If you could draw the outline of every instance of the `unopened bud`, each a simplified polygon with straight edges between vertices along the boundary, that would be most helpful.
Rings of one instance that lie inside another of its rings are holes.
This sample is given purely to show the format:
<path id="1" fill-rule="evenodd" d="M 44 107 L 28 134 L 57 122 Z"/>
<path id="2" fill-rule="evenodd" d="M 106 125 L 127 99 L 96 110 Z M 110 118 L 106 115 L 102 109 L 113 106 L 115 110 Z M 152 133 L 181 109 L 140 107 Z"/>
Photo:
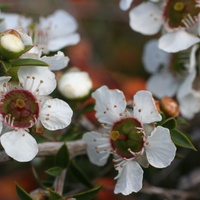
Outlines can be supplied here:
<path id="1" fill-rule="evenodd" d="M 16 58 L 22 55 L 25 48 L 25 46 L 19 33 L 16 31 L 12 29 L 6 31 L 2 33 L 1 32 L 0 39 L 0 54 L 3 58 L 7 59 L 11 59 Z"/>
<path id="2" fill-rule="evenodd" d="M 61 76 L 60 80 L 58 82 L 58 89 L 61 93 L 61 94 L 67 98 L 72 99 L 77 99 L 82 98 L 88 95 L 92 87 L 92 82 L 87 72 L 75 71 L 70 71 L 72 72 L 68 72 Z"/>
<path id="3" fill-rule="evenodd" d="M 177 117 L 179 114 L 179 108 L 177 102 L 173 99 L 169 97 L 163 97 L 160 102 L 160 106 L 162 111 L 168 116 L 173 117 Z"/>

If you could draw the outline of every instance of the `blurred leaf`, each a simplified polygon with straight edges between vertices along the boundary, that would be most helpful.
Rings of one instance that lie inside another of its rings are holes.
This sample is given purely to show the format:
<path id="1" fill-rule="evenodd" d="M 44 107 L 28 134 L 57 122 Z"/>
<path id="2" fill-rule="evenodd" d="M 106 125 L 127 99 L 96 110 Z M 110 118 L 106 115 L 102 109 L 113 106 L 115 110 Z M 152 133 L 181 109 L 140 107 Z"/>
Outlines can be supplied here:
<path id="1" fill-rule="evenodd" d="M 16 185 L 16 189 L 18 196 L 20 200 L 33 200 L 29 194 L 22 188 L 17 184 Z"/>
<path id="2" fill-rule="evenodd" d="M 182 125 L 187 125 L 188 124 L 187 120 L 186 120 L 183 118 L 180 117 L 176 119 L 177 123 L 177 124 Z"/>
<path id="3" fill-rule="evenodd" d="M 83 114 L 94 110 L 94 107 L 95 103 L 91 103 L 87 104 L 81 111 L 81 114 Z"/>
<path id="4" fill-rule="evenodd" d="M 70 169 L 73 174 L 80 182 L 89 187 L 93 187 L 92 183 L 91 182 L 79 167 L 72 161 L 71 161 L 70 165 Z"/>
<path id="5" fill-rule="evenodd" d="M 59 194 L 54 191 L 50 190 L 49 191 L 49 195 L 50 193 L 49 199 L 52 200 L 64 200 L 64 198 Z"/>
<path id="6" fill-rule="evenodd" d="M 172 130 L 170 130 L 172 141 L 177 145 L 182 147 L 191 149 L 196 151 L 196 149 L 188 137 L 182 132 L 178 130 L 174 129 Z"/>
<path id="7" fill-rule="evenodd" d="M 33 45 L 26 45 L 24 51 L 23 49 L 23 54 L 30 50 L 30 49 L 34 47 Z"/>
<path id="8" fill-rule="evenodd" d="M 69 197 L 70 198 L 75 198 L 77 200 L 92 200 L 100 189 L 101 189 L 102 186 L 100 185 L 101 186 L 97 186 L 89 190 L 76 194 Z"/>
<path id="9" fill-rule="evenodd" d="M 3 66 L 5 72 L 6 72 L 11 68 L 11 64 L 9 62 L 2 60 L 1 63 Z"/>
<path id="10" fill-rule="evenodd" d="M 0 4 L 0 8 L 1 12 L 11 7 L 13 5 L 11 3 L 7 3 L 5 4 Z"/>
<path id="11" fill-rule="evenodd" d="M 48 66 L 48 64 L 40 60 L 36 59 L 24 58 L 26 59 L 20 59 L 12 60 L 11 63 L 12 67 L 23 66 Z"/>
<path id="12" fill-rule="evenodd" d="M 60 175 L 63 169 L 63 168 L 56 166 L 57 167 L 53 167 L 45 171 L 46 173 L 52 176 L 56 176 L 55 177 Z"/>
<path id="13" fill-rule="evenodd" d="M 66 145 L 65 143 L 58 151 L 55 157 L 54 161 L 56 166 L 58 166 L 62 168 L 68 168 L 68 167 L 70 163 L 70 158 L 67 146 Z"/>
<path id="14" fill-rule="evenodd" d="M 176 127 L 176 120 L 173 118 L 169 118 L 163 122 L 162 126 L 167 128 L 170 129 L 175 129 Z"/>

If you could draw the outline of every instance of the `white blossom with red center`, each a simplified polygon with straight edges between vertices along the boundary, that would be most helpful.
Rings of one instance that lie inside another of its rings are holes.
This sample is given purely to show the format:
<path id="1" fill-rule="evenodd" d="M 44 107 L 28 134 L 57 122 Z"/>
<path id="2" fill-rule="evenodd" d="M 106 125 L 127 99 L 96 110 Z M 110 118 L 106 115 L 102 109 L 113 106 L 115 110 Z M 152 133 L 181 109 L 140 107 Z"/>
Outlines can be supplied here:
<path id="1" fill-rule="evenodd" d="M 162 32 L 163 34 L 159 40 L 159 48 L 167 52 L 177 52 L 186 49 L 199 42 L 200 42 L 198 26 L 199 21 L 200 7 L 200 0 L 166 0 L 164 1 L 155 3 L 150 1 L 144 2 L 130 10 L 129 16 L 130 18 L 130 25 L 132 29 L 143 34 L 148 35 L 152 35 L 157 33 L 163 26 L 164 30 Z"/>
<path id="2" fill-rule="evenodd" d="M 83 137 L 83 139 L 87 144 L 87 152 L 91 162 L 99 166 L 105 165 L 110 154 L 113 154 L 114 158 L 113 160 L 115 169 L 118 170 L 117 181 L 114 192 L 126 195 L 130 194 L 130 193 L 139 191 L 142 187 L 143 171 L 141 167 L 148 167 L 149 164 L 155 167 L 160 168 L 166 167 L 171 163 L 175 156 L 176 148 L 171 139 L 170 134 L 168 129 L 160 126 L 155 127 L 155 122 L 160 121 L 161 117 L 156 108 L 154 101 L 150 92 L 146 91 L 140 91 L 136 93 L 133 99 L 133 110 L 126 110 L 127 104 L 124 95 L 120 90 L 111 90 L 104 86 L 96 90 L 92 95 L 96 102 L 95 107 L 97 120 L 102 123 L 104 127 L 101 134 L 101 132 L 94 131 L 86 133 Z"/>
<path id="3" fill-rule="evenodd" d="M 54 100 L 48 96 L 56 87 L 56 82 L 55 75 L 47 67 L 21 67 L 18 71 L 19 86 L 12 86 L 9 81 L 11 77 L 0 77 L 0 129 L 2 133 L 0 138 L 1 144 L 8 155 L 17 161 L 24 162 L 32 160 L 36 155 L 38 151 L 37 143 L 33 136 L 29 132 L 29 128 L 36 126 L 36 130 L 42 127 L 52 131 L 65 128 L 71 123 L 72 111 L 69 105 L 65 102 L 56 98 Z"/>

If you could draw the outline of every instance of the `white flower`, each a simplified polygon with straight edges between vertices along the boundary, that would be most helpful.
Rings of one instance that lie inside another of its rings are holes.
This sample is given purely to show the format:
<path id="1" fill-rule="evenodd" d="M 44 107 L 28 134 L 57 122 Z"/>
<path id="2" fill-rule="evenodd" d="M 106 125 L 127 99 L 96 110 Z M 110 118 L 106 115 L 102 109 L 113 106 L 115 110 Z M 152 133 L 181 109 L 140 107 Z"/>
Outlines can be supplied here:
<path id="1" fill-rule="evenodd" d="M 43 61 L 49 65 L 49 69 L 53 71 L 60 70 L 64 68 L 68 65 L 69 59 L 67 56 L 65 56 L 63 52 L 59 51 L 53 56 L 42 56 L 42 51 L 35 46 L 27 52 L 20 57 L 23 58 L 30 58 L 37 59 Z"/>
<path id="2" fill-rule="evenodd" d="M 171 163 L 175 156 L 176 148 L 171 139 L 169 130 L 160 126 L 155 127 L 155 122 L 160 121 L 161 117 L 157 110 L 154 102 L 151 93 L 147 91 L 140 91 L 136 93 L 133 99 L 133 110 L 128 111 L 126 108 L 126 103 L 124 95 L 120 90 L 110 90 L 105 86 L 103 86 L 96 90 L 92 95 L 96 101 L 95 107 L 97 120 L 104 125 L 103 133 L 93 131 L 87 133 L 83 136 L 83 140 L 87 143 L 87 151 L 90 161 L 96 165 L 101 166 L 105 164 L 110 154 L 114 154 L 114 161 L 116 170 L 118 170 L 117 183 L 114 192 L 117 193 L 121 193 L 127 195 L 133 192 L 138 192 L 142 187 L 143 169 L 139 166 L 148 167 L 149 164 L 155 167 L 160 168 L 166 167 Z"/>
<path id="3" fill-rule="evenodd" d="M 18 161 L 23 162 L 29 161 L 33 159 L 36 155 L 38 151 L 38 147 L 36 142 L 30 133 L 28 129 L 34 126 L 39 129 L 43 126 L 44 127 L 49 130 L 55 130 L 62 129 L 66 127 L 70 124 L 72 115 L 72 111 L 68 104 L 61 100 L 57 99 L 51 99 L 48 95 L 55 89 L 56 85 L 55 75 L 48 68 L 44 67 L 21 67 L 18 71 L 18 77 L 20 82 L 20 86 L 14 86 L 10 85 L 9 81 L 11 77 L 0 77 L 0 89 L 1 93 L 0 98 L 1 103 L 0 106 L 0 114 L 1 118 L 0 125 L 0 131 L 5 126 L 9 127 L 9 131 L 4 131 L 0 138 L 1 144 L 9 156 Z"/>
<path id="4" fill-rule="evenodd" d="M 71 71 L 62 75 L 58 82 L 58 89 L 61 93 L 61 94 L 67 98 L 72 99 L 76 99 L 81 98 L 87 96 L 92 88 L 92 81 L 87 72 L 77 71 Z"/>
<path id="5" fill-rule="evenodd" d="M 2 19 L 4 24 L 0 30 L 2 31 L 2 32 L 7 30 L 10 29 L 15 29 L 19 30 L 26 31 L 28 27 L 32 22 L 32 19 L 30 18 L 25 17 L 21 15 L 13 13 L 6 13 L 0 12 L 0 19 Z"/>
<path id="6" fill-rule="evenodd" d="M 76 33 L 77 27 L 77 23 L 74 17 L 70 15 L 70 14 L 63 10 L 56 10 L 54 13 L 46 18 L 42 17 L 39 20 L 39 25 L 38 23 L 32 33 L 34 37 L 33 42 L 36 45 L 41 49 L 43 50 L 43 53 L 48 53 L 51 51 L 57 51 L 67 46 L 76 44 L 80 41 L 80 37 L 78 33 Z M 31 31 L 30 29 L 30 33 L 31 35 Z"/>
<path id="7" fill-rule="evenodd" d="M 188 48 L 200 41 L 198 30 L 199 17 L 200 9 L 200 5 L 199 1 L 192 0 L 190 1 L 186 0 L 180 1 L 176 0 L 171 2 L 170 0 L 163 3 L 163 5 L 160 3 L 155 3 L 148 1 L 140 4 L 132 9 L 129 14 L 130 20 L 130 25 L 132 29 L 143 34 L 148 35 L 156 34 L 163 26 L 164 30 L 162 32 L 163 34 L 159 40 L 159 48 L 167 52 L 177 52 Z"/>

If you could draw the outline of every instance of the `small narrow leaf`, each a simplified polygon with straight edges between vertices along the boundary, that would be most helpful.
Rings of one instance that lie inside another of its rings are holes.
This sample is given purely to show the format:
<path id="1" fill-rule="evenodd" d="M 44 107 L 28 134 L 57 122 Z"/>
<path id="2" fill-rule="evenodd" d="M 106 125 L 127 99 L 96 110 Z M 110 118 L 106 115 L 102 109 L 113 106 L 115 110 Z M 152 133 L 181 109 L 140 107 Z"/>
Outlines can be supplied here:
<path id="1" fill-rule="evenodd" d="M 182 132 L 178 130 L 174 129 L 172 130 L 170 130 L 172 141 L 177 145 L 182 147 L 191 149 L 196 151 L 196 149 L 188 137 Z"/>
<path id="2" fill-rule="evenodd" d="M 42 61 L 37 59 L 25 58 L 24 59 L 20 59 L 12 60 L 11 63 L 12 67 L 25 66 L 48 66 L 48 64 Z"/>
<path id="3" fill-rule="evenodd" d="M 76 194 L 73 195 L 67 198 L 75 198 L 77 200 L 92 200 L 101 188 L 103 186 L 99 185 L 101 186 L 97 186 L 89 190 Z"/>
<path id="4" fill-rule="evenodd" d="M 49 199 L 52 200 L 64 200 L 64 198 L 59 194 L 54 191 L 50 190 L 49 193 Z"/>
<path id="5" fill-rule="evenodd" d="M 33 200 L 29 194 L 22 188 L 17 184 L 16 185 L 16 189 L 18 196 L 20 200 Z"/>
<path id="6" fill-rule="evenodd" d="M 46 173 L 52 176 L 55 176 L 56 177 L 60 175 L 63 169 L 61 167 L 55 166 L 57 167 L 53 167 L 45 171 Z"/>
<path id="7" fill-rule="evenodd" d="M 76 164 L 72 161 L 71 160 L 70 166 L 70 170 L 77 179 L 86 186 L 91 187 L 93 187 L 92 183 L 90 181 Z"/>
<path id="8" fill-rule="evenodd" d="M 169 118 L 163 122 L 162 126 L 167 128 L 170 129 L 175 129 L 176 127 L 176 120 L 173 118 Z"/>
<path id="9" fill-rule="evenodd" d="M 68 167 L 70 163 L 70 159 L 68 149 L 66 145 L 64 144 L 58 151 L 55 157 L 55 160 L 54 161 L 56 166 L 58 166 L 64 168 L 68 168 Z"/>

